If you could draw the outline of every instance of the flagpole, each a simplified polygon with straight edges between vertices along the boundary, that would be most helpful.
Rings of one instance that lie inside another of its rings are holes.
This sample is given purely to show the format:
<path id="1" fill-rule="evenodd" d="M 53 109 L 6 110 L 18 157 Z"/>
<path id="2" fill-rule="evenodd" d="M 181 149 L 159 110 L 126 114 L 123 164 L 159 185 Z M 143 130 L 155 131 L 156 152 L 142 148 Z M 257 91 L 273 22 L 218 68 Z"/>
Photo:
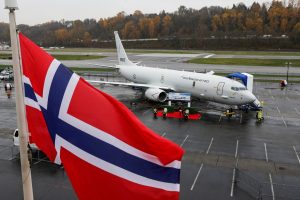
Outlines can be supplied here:
<path id="1" fill-rule="evenodd" d="M 13 63 L 14 81 L 16 97 L 17 124 L 19 130 L 20 152 L 21 167 L 23 190 L 24 200 L 33 200 L 33 195 L 31 173 L 30 166 L 28 158 L 27 147 L 28 143 L 27 126 L 25 113 L 25 109 L 22 83 L 21 78 L 21 65 L 19 52 L 19 46 L 16 27 L 15 10 L 18 9 L 17 0 L 5 0 L 5 8 L 10 10 L 9 11 L 10 32 L 12 52 Z"/>

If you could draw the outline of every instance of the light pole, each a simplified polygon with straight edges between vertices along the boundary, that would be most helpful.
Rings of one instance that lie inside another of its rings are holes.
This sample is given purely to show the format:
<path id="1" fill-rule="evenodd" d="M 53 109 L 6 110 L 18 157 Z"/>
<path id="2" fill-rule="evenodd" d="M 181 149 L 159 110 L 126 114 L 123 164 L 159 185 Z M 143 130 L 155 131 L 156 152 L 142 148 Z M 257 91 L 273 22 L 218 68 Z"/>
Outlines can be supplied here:
<path id="1" fill-rule="evenodd" d="M 287 70 L 286 78 L 287 84 L 288 86 L 289 83 L 289 79 L 288 81 L 289 77 L 289 71 L 290 65 L 293 63 L 289 62 L 286 62 Z"/>
<path id="2" fill-rule="evenodd" d="M 20 148 L 20 154 L 21 168 L 23 191 L 23 200 L 33 200 L 33 194 L 32 185 L 31 172 L 28 157 L 27 149 L 28 139 L 28 135 L 26 118 L 24 100 L 22 83 L 21 76 L 22 76 L 21 71 L 21 62 L 19 52 L 20 54 L 19 48 L 18 35 L 16 30 L 15 11 L 18 9 L 17 0 L 5 0 L 5 9 L 9 10 L 10 34 L 11 39 L 12 55 L 13 63 L 14 79 L 16 98 L 17 123 L 19 132 Z"/>

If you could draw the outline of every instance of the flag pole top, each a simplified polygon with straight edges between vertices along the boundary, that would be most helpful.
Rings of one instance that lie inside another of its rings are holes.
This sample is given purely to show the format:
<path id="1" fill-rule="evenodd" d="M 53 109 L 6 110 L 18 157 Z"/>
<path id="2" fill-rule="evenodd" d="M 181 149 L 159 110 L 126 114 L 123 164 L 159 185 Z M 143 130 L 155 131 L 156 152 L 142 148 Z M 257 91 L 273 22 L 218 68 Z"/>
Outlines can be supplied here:
<path id="1" fill-rule="evenodd" d="M 5 9 L 14 10 L 18 10 L 18 7 L 17 0 L 5 0 Z"/>

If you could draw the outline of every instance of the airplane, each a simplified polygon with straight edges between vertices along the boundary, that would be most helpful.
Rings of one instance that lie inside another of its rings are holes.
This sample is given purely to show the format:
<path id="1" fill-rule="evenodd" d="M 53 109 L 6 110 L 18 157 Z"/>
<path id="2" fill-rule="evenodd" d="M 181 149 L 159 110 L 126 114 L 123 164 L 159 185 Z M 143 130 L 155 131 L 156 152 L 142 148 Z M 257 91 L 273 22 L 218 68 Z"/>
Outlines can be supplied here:
<path id="1" fill-rule="evenodd" d="M 164 102 L 167 100 L 168 96 L 167 92 L 180 92 L 189 93 L 194 97 L 204 100 L 225 104 L 232 106 L 252 105 L 257 108 L 261 107 L 259 102 L 252 92 L 248 90 L 243 84 L 235 80 L 225 77 L 214 75 L 214 72 L 202 73 L 166 69 L 141 66 L 129 60 L 117 31 L 114 32 L 115 38 L 119 65 L 113 66 L 105 66 L 108 67 L 112 67 L 118 69 L 120 74 L 128 80 L 133 82 L 127 83 L 123 82 L 119 82 L 97 81 L 89 80 L 90 83 L 95 83 L 115 85 L 131 86 L 137 88 L 141 88 L 145 89 L 145 97 L 156 102 Z"/>

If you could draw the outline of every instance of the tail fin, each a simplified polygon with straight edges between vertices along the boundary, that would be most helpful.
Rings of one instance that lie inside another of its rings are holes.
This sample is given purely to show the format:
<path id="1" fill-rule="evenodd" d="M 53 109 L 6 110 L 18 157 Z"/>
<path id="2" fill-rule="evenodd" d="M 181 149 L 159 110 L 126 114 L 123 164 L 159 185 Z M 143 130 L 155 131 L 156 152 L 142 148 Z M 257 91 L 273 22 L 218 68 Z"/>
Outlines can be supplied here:
<path id="1" fill-rule="evenodd" d="M 117 51 L 118 57 L 119 65 L 135 65 L 135 64 L 131 62 L 128 58 L 124 48 L 122 44 L 121 40 L 117 31 L 114 32 L 115 38 Z"/>

